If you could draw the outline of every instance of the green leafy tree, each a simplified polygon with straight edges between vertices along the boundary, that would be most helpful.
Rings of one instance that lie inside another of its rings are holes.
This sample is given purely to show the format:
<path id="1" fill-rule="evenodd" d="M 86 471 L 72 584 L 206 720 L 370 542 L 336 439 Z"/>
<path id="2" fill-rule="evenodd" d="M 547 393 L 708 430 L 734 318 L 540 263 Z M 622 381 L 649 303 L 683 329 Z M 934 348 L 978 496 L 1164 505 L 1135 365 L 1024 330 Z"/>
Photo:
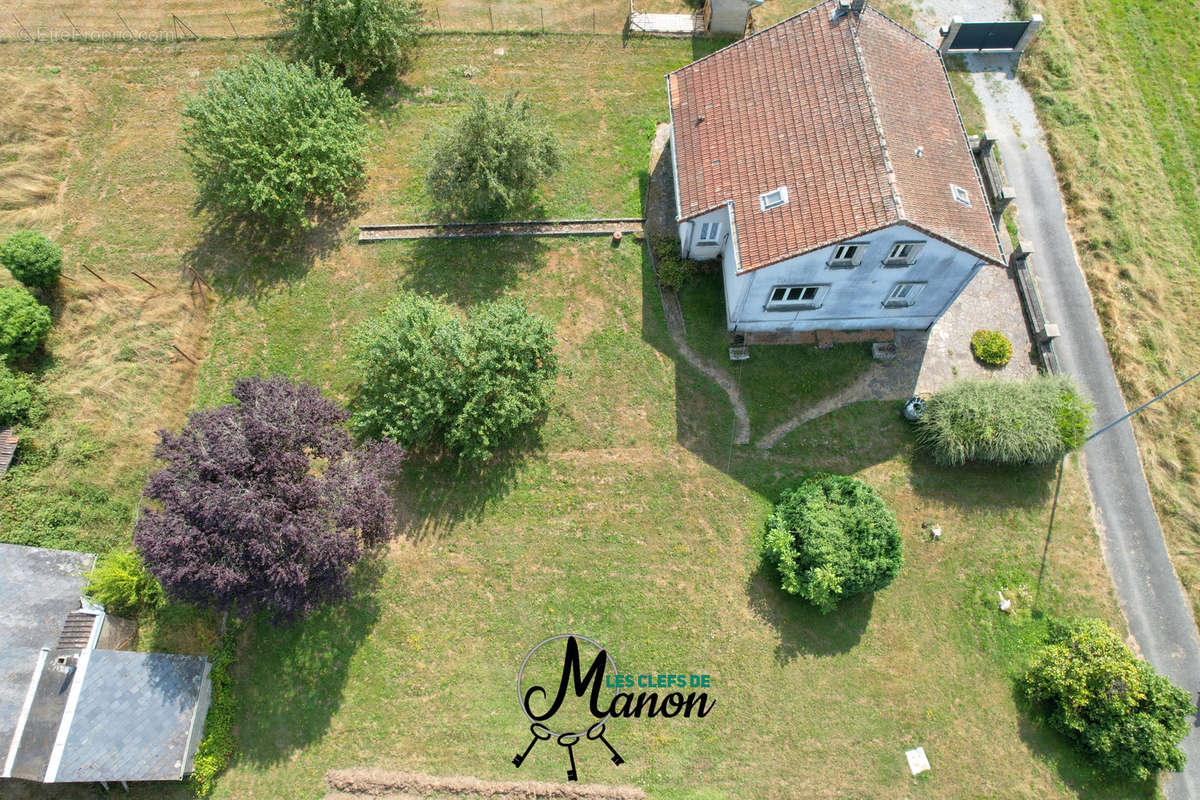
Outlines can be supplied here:
<path id="1" fill-rule="evenodd" d="M 1104 621 L 1087 618 L 1068 625 L 1053 625 L 1047 645 L 1035 656 L 1019 683 L 1028 698 L 1044 710 L 1049 723 L 1083 749 L 1100 768 L 1141 781 L 1162 770 L 1179 771 L 1186 760 L 1178 745 L 1188 732 L 1187 716 L 1192 710 L 1189 695 L 1153 669 L 1148 663 L 1136 657 Z"/>
<path id="2" fill-rule="evenodd" d="M 6 427 L 29 421 L 32 417 L 36 417 L 41 408 L 40 396 L 35 383 L 29 376 L 11 371 L 7 366 L 3 358 L 0 358 L 0 427 Z"/>
<path id="3" fill-rule="evenodd" d="M 363 150 L 367 134 L 361 104 L 326 66 L 311 67 L 250 56 L 230 70 L 218 71 L 200 93 L 189 99 L 184 109 L 183 142 L 199 187 L 201 203 L 220 212 L 294 230 L 310 225 L 309 213 L 317 206 L 344 207 L 354 187 L 361 181 L 364 169 Z"/>
<path id="4" fill-rule="evenodd" d="M 474 217 L 490 217 L 525 208 L 531 205 L 540 183 L 559 168 L 561 161 L 560 149 L 554 134 L 534 117 L 531 102 L 511 93 L 503 101 L 493 102 L 482 96 L 474 97 L 467 113 L 442 136 L 435 150 L 428 176 L 429 190 L 435 201 L 450 211 Z"/>
<path id="5" fill-rule="evenodd" d="M 455 310 L 435 300 L 408 292 L 360 330 L 357 339 L 357 364 L 364 376 L 351 425 L 359 435 L 393 440 L 411 449 L 431 451 L 447 450 L 469 461 L 484 462 L 549 408 L 549 387 L 557 371 L 552 329 L 544 319 L 530 313 L 516 300 L 504 299 L 474 307 L 465 322 Z"/>
<path id="6" fill-rule="evenodd" d="M 1085 400 L 1072 380 L 1065 376 L 1041 376 L 1021 381 L 990 379 L 957 382 L 930 397 L 925 410 L 916 424 L 917 439 L 939 465 L 957 466 L 970 462 L 1015 465 L 1052 463 L 1083 444 L 1090 426 L 1091 404 Z"/>
<path id="7" fill-rule="evenodd" d="M 22 358 L 30 356 L 44 341 L 51 327 L 51 317 L 49 312 L 26 288 L 14 286 L 0 287 L 0 358 Z"/>
<path id="8" fill-rule="evenodd" d="M 0 246 L 0 264 L 7 268 L 16 280 L 27 286 L 37 288 L 48 288 L 56 285 L 61 274 L 62 262 L 62 249 L 39 231 L 23 230 L 10 235 Z"/>
<path id="9" fill-rule="evenodd" d="M 314 66 L 322 63 L 331 65 L 352 84 L 357 85 L 378 74 L 397 72 L 407 64 L 410 51 L 417 43 L 425 21 L 422 5 L 414 0 L 279 0 L 270 4 L 282 12 L 289 25 L 288 44 L 294 54 Z"/>
<path id="10" fill-rule="evenodd" d="M 902 565 L 901 539 L 896 521 L 875 490 L 860 481 L 846 476 L 825 475 L 808 480 L 798 488 L 784 492 L 767 522 L 764 553 L 780 572 L 782 589 L 806 600 L 824 612 L 830 611 L 845 597 L 884 588 L 892 581 Z"/>

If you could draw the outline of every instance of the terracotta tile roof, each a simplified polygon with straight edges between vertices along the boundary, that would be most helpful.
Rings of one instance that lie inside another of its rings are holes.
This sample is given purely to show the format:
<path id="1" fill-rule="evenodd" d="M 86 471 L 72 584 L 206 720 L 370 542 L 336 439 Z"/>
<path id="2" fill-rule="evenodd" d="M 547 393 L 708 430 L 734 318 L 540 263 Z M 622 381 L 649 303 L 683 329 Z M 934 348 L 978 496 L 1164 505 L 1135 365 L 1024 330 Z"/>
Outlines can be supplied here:
<path id="1" fill-rule="evenodd" d="M 674 135 L 679 217 L 685 220 L 732 201 L 741 271 L 747 271 L 902 221 L 998 263 L 1004 263 L 998 239 L 938 51 L 872 8 L 833 20 L 834 0 L 830 0 L 668 75 Z M 766 212 L 760 209 L 759 195 L 787 185 L 790 202 Z M 965 188 L 971 201 L 969 208 L 953 199 L 950 184 Z"/>

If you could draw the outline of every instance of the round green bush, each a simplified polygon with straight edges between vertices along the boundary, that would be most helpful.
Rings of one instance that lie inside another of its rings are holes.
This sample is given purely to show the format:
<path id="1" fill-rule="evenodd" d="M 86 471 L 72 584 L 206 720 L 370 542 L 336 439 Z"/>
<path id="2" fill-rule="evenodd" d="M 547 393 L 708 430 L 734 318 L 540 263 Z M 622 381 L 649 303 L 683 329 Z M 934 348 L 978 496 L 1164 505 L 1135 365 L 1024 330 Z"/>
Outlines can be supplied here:
<path id="1" fill-rule="evenodd" d="M 1146 780 L 1159 771 L 1179 771 L 1186 760 L 1178 745 L 1188 732 L 1187 716 L 1192 710 L 1191 697 L 1131 651 L 1107 623 L 1097 619 L 1085 619 L 1068 624 L 1055 623 L 1051 627 L 1046 645 L 1037 653 L 1018 682 L 1026 697 L 1044 712 L 1050 725 L 1078 745 L 1099 768 L 1137 780 Z"/>
<path id="2" fill-rule="evenodd" d="M 1011 358 L 1013 350 L 1011 342 L 999 331 L 981 329 L 974 333 L 971 340 L 972 351 L 977 359 L 986 365 L 999 367 L 1008 363 Z"/>
<path id="3" fill-rule="evenodd" d="M 30 417 L 40 405 L 37 389 L 33 380 L 28 376 L 11 371 L 2 359 L 0 359 L 0 427 L 7 427 L 24 422 L 29 421 Z"/>
<path id="4" fill-rule="evenodd" d="M 62 251 L 58 245 L 39 232 L 27 230 L 23 230 L 15 233 L 0 244 L 0 263 L 8 269 L 16 280 L 27 286 L 39 288 L 47 288 L 56 285 L 61 274 L 62 260 Z"/>
<path id="5" fill-rule="evenodd" d="M 50 313 L 28 290 L 21 287 L 9 286 L 0 288 L 0 357 L 21 358 L 31 355 L 43 342 L 51 327 Z"/>
<path id="6" fill-rule="evenodd" d="M 845 597 L 882 589 L 894 579 L 903 562 L 900 536 L 896 520 L 875 490 L 858 480 L 844 476 L 824 475 L 807 481 L 799 487 L 784 493 L 767 522 L 764 553 L 779 571 L 783 590 L 803 598 L 824 612 L 830 611 Z"/>

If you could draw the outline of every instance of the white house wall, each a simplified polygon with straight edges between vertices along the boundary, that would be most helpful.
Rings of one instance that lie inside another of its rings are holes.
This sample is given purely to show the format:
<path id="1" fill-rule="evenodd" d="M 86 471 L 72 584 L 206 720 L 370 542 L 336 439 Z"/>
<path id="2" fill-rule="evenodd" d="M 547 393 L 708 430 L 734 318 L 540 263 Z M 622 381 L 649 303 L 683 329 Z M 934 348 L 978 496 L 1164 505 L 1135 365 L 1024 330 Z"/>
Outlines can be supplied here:
<path id="1" fill-rule="evenodd" d="M 981 267 L 991 268 L 977 257 L 901 224 L 847 241 L 868 243 L 857 267 L 828 267 L 833 246 L 737 276 L 731 258 L 725 258 L 724 271 L 728 326 L 731 331 L 764 332 L 883 329 L 920 330 L 931 326 Z M 774 286 L 828 285 L 819 309 L 770 311 L 766 308 Z M 924 242 L 916 261 L 908 266 L 883 266 L 883 260 L 896 242 Z M 925 283 L 913 306 L 891 308 L 883 305 L 897 282 Z"/>

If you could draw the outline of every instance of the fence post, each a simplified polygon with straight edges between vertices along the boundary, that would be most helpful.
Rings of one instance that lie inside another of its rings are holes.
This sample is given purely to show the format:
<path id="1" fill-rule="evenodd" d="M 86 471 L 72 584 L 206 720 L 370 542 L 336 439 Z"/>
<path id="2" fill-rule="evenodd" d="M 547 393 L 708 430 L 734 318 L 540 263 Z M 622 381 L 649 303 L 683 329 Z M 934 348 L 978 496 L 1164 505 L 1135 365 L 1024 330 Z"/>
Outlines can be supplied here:
<path id="1" fill-rule="evenodd" d="M 488 7 L 489 15 L 490 28 L 493 33 L 495 30 L 493 11 L 491 4 L 490 3 Z"/>
<path id="2" fill-rule="evenodd" d="M 545 32 L 544 9 L 545 8 L 539 7 L 539 11 L 541 32 L 544 36 Z"/>
<path id="3" fill-rule="evenodd" d="M 30 41 L 35 41 L 32 36 L 17 17 L 13 13 L 13 18 L 21 29 L 25 34 Z"/>
<path id="4" fill-rule="evenodd" d="M 595 36 L 597 27 L 596 22 L 596 12 L 597 11 L 593 10 L 593 20 L 592 32 Z"/>
<path id="5" fill-rule="evenodd" d="M 1043 25 L 1043 17 L 1039 14 L 1033 14 L 1030 19 L 1024 32 L 1014 47 L 1014 52 L 1019 58 L 1031 41 L 1037 31 Z"/>
<path id="6" fill-rule="evenodd" d="M 240 39 L 240 36 L 232 20 L 227 12 L 224 13 L 230 25 L 233 30 L 235 35 L 235 39 Z"/>
<path id="7" fill-rule="evenodd" d="M 943 38 L 938 49 L 942 56 L 946 56 L 952 44 L 964 22 L 963 18 L 957 16 L 952 18 L 950 25 L 942 30 Z"/>
<path id="8" fill-rule="evenodd" d="M 114 12 L 125 28 L 130 35 L 131 40 L 136 38 L 133 32 L 118 11 L 114 9 Z"/>
<path id="9" fill-rule="evenodd" d="M 81 34 L 78 28 L 70 17 L 66 14 L 65 10 L 60 9 L 60 13 L 66 18 L 71 26 L 75 32 L 76 36 L 80 36 Z"/>

